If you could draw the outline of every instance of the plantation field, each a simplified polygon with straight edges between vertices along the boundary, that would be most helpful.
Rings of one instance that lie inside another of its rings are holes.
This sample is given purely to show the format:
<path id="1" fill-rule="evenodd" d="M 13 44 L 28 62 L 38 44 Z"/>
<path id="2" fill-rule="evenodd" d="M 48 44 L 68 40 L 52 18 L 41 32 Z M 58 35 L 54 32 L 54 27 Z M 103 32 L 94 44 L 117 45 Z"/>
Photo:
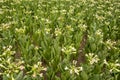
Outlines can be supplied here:
<path id="1" fill-rule="evenodd" d="M 0 0 L 0 80 L 120 80 L 120 0 Z"/>

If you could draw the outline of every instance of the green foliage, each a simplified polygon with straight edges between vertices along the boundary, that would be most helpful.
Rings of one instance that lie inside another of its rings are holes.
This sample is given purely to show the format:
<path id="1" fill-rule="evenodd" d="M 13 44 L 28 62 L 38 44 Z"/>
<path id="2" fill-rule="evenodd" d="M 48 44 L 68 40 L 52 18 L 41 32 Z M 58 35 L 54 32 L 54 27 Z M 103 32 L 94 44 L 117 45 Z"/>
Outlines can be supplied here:
<path id="1" fill-rule="evenodd" d="M 0 76 L 4 80 L 119 80 L 120 74 L 120 16 L 120 0 L 0 0 Z M 78 57 L 78 53 L 79 49 L 81 43 L 80 43 L 86 31 L 88 32 L 88 38 L 84 48 L 84 53 L 86 57 L 86 62 L 78 66 L 76 61 Z"/>

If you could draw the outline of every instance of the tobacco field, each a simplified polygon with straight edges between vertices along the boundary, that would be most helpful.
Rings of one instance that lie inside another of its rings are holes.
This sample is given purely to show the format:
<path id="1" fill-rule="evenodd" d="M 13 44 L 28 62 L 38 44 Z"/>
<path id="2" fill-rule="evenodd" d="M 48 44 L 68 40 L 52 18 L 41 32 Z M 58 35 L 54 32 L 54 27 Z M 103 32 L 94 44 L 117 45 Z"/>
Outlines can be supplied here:
<path id="1" fill-rule="evenodd" d="M 120 0 L 0 0 L 0 80 L 120 80 Z"/>

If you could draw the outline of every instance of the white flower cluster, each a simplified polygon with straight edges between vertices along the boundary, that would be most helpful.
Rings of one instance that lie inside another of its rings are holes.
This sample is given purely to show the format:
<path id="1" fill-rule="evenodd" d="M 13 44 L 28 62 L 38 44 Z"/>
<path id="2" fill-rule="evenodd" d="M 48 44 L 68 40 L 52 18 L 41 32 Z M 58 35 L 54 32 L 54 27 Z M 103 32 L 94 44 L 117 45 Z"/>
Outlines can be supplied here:
<path id="1" fill-rule="evenodd" d="M 5 45 L 3 48 L 4 51 L 2 55 L 7 56 L 7 55 L 11 55 L 15 54 L 15 51 L 10 50 L 12 49 L 12 46 L 10 45 L 6 47 Z"/>
<path id="2" fill-rule="evenodd" d="M 90 54 L 86 54 L 86 58 L 87 57 L 90 64 L 92 65 L 96 63 L 98 63 L 99 59 L 98 56 L 93 53 L 88 53 Z"/>
<path id="3" fill-rule="evenodd" d="M 115 63 L 109 62 L 105 60 L 104 59 L 104 64 L 107 65 L 108 69 L 109 69 L 110 73 L 115 72 L 120 72 L 120 64 L 118 60 L 115 61 Z"/>
<path id="4" fill-rule="evenodd" d="M 60 28 L 55 28 L 55 33 L 54 31 L 56 37 L 57 36 L 58 36 L 62 34 L 62 32 Z"/>
<path id="5" fill-rule="evenodd" d="M 75 47 L 71 46 L 66 46 L 68 47 L 64 47 L 61 49 L 63 53 L 64 52 L 66 54 L 76 54 L 76 50 L 77 51 Z"/>
<path id="6" fill-rule="evenodd" d="M 46 71 L 48 69 L 42 66 L 42 62 L 37 62 L 37 64 L 33 64 L 35 65 L 31 66 L 30 65 L 31 69 L 28 73 L 27 71 L 28 75 L 30 73 L 32 73 L 32 77 L 35 77 L 39 75 L 41 77 L 43 77 L 43 73 L 40 72 L 42 71 Z"/>
<path id="7" fill-rule="evenodd" d="M 24 34 L 25 32 L 25 28 L 18 28 L 20 29 L 16 28 L 15 27 L 15 32 L 20 34 Z"/>
<path id="8" fill-rule="evenodd" d="M 79 75 L 79 72 L 83 70 L 83 67 L 76 67 L 76 65 L 77 61 L 73 60 L 73 64 L 69 66 L 67 66 L 66 65 L 65 70 L 69 71 L 70 74 L 75 74 Z"/>

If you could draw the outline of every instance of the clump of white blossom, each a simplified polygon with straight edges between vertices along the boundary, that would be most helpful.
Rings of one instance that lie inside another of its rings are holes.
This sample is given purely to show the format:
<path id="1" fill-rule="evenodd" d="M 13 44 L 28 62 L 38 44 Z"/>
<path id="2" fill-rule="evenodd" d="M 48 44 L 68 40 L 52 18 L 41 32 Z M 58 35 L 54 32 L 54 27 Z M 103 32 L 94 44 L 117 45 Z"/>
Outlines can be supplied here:
<path id="1" fill-rule="evenodd" d="M 67 72 L 68 70 L 70 74 L 75 75 L 73 74 L 79 75 L 79 74 L 83 69 L 83 67 L 78 67 L 76 66 L 77 62 L 78 61 L 73 60 L 73 62 L 70 66 L 66 66 L 65 69 Z"/>
<path id="2" fill-rule="evenodd" d="M 87 57 L 90 64 L 92 65 L 98 63 L 99 59 L 100 60 L 98 56 L 99 55 L 97 55 L 93 53 L 88 53 L 90 54 L 86 54 L 86 58 Z"/>
<path id="3" fill-rule="evenodd" d="M 62 48 L 61 51 L 66 54 L 76 54 L 77 51 L 75 47 L 71 45 L 72 46 L 67 46 Z"/>

